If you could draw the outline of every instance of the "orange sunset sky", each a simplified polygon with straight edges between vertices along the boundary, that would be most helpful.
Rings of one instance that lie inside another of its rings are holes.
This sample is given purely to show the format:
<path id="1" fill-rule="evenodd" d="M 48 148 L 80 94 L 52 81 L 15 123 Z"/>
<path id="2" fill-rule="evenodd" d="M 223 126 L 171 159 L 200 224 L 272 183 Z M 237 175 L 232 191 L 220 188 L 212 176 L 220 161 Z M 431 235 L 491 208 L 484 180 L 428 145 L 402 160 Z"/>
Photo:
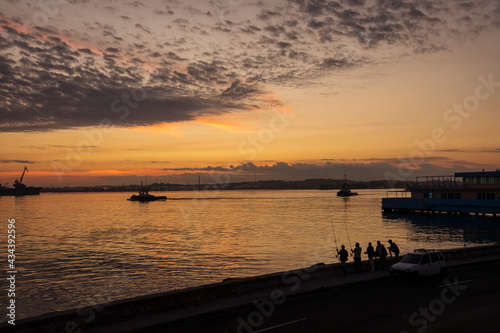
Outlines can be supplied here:
<path id="1" fill-rule="evenodd" d="M 364 180 L 389 178 L 411 180 L 420 175 L 447 175 L 462 171 L 500 168 L 500 3 L 496 1 L 430 1 L 366 0 L 346 1 L 282 0 L 259 2 L 241 0 L 187 1 L 62 1 L 32 2 L 11 0 L 0 3 L 0 183 L 12 183 L 27 165 L 26 184 L 42 186 L 106 185 L 137 183 L 146 178 L 174 183 L 196 182 L 200 174 L 203 182 L 277 179 L 342 178 L 345 172 L 351 179 Z"/>

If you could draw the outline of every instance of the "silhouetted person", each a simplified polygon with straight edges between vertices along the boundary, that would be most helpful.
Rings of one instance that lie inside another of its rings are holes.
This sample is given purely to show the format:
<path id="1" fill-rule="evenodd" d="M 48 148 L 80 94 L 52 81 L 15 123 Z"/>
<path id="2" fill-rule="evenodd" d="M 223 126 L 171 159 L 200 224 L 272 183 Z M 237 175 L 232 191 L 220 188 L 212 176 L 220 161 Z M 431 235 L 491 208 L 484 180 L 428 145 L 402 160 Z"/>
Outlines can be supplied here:
<path id="1" fill-rule="evenodd" d="M 356 272 L 360 273 L 361 271 L 361 254 L 362 250 L 358 243 L 355 243 L 356 246 L 354 250 L 351 249 L 351 250 L 354 255 L 354 261 L 356 269 Z"/>
<path id="2" fill-rule="evenodd" d="M 371 242 L 369 242 L 368 245 L 367 249 L 365 253 L 366 255 L 367 253 L 368 257 L 371 267 L 371 272 L 374 272 L 374 263 L 375 251 L 373 247 Z"/>
<path id="3" fill-rule="evenodd" d="M 341 245 L 341 249 L 338 253 L 341 264 L 342 269 L 345 276 L 346 272 L 345 266 L 347 259 L 348 261 L 348 253 L 345 249 L 345 246 L 343 245 Z"/>
<path id="4" fill-rule="evenodd" d="M 397 245 L 390 239 L 388 241 L 390 245 L 389 248 L 389 252 L 392 257 L 392 253 L 394 253 L 396 259 L 398 259 L 400 251 Z"/>
<path id="5" fill-rule="evenodd" d="M 376 254 L 379 259 L 379 262 L 382 270 L 385 269 L 385 260 L 387 256 L 387 251 L 384 245 L 379 241 L 377 241 Z"/>

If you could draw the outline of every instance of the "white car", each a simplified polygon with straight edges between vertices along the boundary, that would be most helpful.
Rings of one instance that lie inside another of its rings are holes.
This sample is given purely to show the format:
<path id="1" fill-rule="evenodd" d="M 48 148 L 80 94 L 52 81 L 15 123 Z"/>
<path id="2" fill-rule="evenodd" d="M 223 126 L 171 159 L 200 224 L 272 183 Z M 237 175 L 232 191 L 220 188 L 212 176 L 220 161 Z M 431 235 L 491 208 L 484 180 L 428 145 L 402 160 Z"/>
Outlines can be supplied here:
<path id="1" fill-rule="evenodd" d="M 408 276 L 413 277 L 439 275 L 444 276 L 446 273 L 447 268 L 445 260 L 441 252 L 432 250 L 419 249 L 414 251 L 414 253 L 410 253 L 404 256 L 401 261 L 391 266 L 389 271 L 391 276 Z"/>

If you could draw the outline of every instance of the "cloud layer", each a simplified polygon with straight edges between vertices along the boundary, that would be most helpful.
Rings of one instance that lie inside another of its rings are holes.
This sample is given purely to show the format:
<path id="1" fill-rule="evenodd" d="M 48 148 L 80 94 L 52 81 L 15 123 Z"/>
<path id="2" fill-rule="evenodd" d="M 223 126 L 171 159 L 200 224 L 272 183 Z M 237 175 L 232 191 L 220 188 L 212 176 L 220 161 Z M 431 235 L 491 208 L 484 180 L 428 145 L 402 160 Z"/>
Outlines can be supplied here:
<path id="1" fill-rule="evenodd" d="M 19 3 L 6 9 L 0 18 L 0 132 L 42 131 L 97 126 L 106 118 L 115 126 L 140 126 L 193 120 L 202 117 L 253 110 L 266 110 L 281 102 L 268 98 L 269 85 L 304 87 L 325 76 L 338 76 L 361 67 L 396 61 L 404 57 L 454 48 L 460 42 L 486 31 L 500 28 L 500 3 L 493 1 L 447 1 L 351 0 L 339 1 L 295 0 L 252 3 L 241 0 L 220 0 L 204 3 L 197 1 L 155 1 L 140 3 L 73 1 L 48 12 L 43 8 Z M 41 13 L 47 16 L 47 23 L 41 26 L 34 18 Z"/>
<path id="2" fill-rule="evenodd" d="M 397 181 L 414 181 L 419 176 L 453 175 L 457 172 L 478 171 L 478 166 L 470 163 L 466 166 L 460 165 L 461 161 L 455 161 L 444 158 L 437 158 L 446 161 L 448 165 L 442 166 L 435 165 L 433 160 L 420 164 L 418 169 L 407 169 L 397 164 L 396 159 L 392 162 L 379 161 L 349 162 L 334 161 L 313 163 L 297 163 L 275 162 L 259 165 L 249 162 L 225 167 L 217 166 L 210 166 L 194 168 L 168 168 L 157 170 L 153 178 L 154 182 L 158 176 L 159 182 L 170 183 L 197 183 L 199 176 L 203 184 L 240 182 L 274 180 L 284 180 L 289 181 L 311 179 L 343 179 L 345 173 L 348 179 L 360 181 L 381 180 L 386 180 L 391 183 Z M 128 184 L 137 184 L 144 181 L 144 177 L 130 172 L 128 176 L 113 176 L 99 177 L 99 184 L 115 185 Z"/>

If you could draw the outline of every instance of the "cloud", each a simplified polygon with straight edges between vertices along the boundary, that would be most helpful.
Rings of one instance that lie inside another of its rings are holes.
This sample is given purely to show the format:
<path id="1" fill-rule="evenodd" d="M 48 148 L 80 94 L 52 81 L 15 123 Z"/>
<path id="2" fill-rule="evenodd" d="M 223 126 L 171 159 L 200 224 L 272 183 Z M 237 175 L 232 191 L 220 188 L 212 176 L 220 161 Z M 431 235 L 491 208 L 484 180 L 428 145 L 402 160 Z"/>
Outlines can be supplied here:
<path id="1" fill-rule="evenodd" d="M 301 87 L 321 78 L 364 67 L 397 61 L 403 56 L 438 52 L 456 47 L 460 42 L 500 27 L 499 5 L 492 1 L 480 1 L 472 6 L 463 1 L 453 2 L 421 0 L 338 0 L 285 0 L 266 2 L 238 2 L 238 6 L 229 1 L 204 2 L 187 0 L 182 2 L 171 1 L 166 8 L 161 2 L 135 2 L 102 10 L 114 12 L 111 18 L 97 11 L 100 5 L 98 1 L 78 1 L 60 7 L 61 14 L 76 10 L 94 15 L 59 15 L 44 26 L 30 27 L 13 13 L 3 13 L 0 31 L 0 95 L 0 132 L 44 131 L 96 126 L 104 119 L 110 119 L 113 126 L 145 126 L 168 122 L 190 121 L 202 117 L 269 107 L 263 96 L 271 85 Z M 31 7 L 20 4 L 18 10 L 33 11 Z M 134 100 L 133 91 L 147 92 Z"/>
<path id="2" fill-rule="evenodd" d="M 484 148 L 486 149 L 476 149 L 472 150 L 458 149 L 450 149 L 434 150 L 437 152 L 442 152 L 461 153 L 465 153 L 463 152 L 472 153 L 500 153 L 500 148 L 492 149 L 488 149 Z"/>
<path id="3" fill-rule="evenodd" d="M 261 93 L 260 92 L 259 88 L 255 85 L 247 84 L 240 81 L 236 81 L 231 84 L 231 86 L 224 90 L 221 94 L 222 97 L 225 97 L 231 99 L 236 99 L 246 98 L 255 94 Z"/>
<path id="4" fill-rule="evenodd" d="M 37 162 L 26 160 L 0 160 L 0 163 L 11 163 L 28 164 L 34 164 Z"/>
<path id="5" fill-rule="evenodd" d="M 391 181 L 396 179 L 391 177 L 396 174 L 398 180 L 413 181 L 419 176 L 448 176 L 458 172 L 479 171 L 483 169 L 494 170 L 491 166 L 485 165 L 470 166 L 457 164 L 446 166 L 435 163 L 422 163 L 417 170 L 405 171 L 406 177 L 399 175 L 398 170 L 399 166 L 384 162 L 355 162 L 351 161 L 341 162 L 314 162 L 292 163 L 269 161 L 261 161 L 262 165 L 252 162 L 246 162 L 235 165 L 223 166 L 208 166 L 193 168 L 167 168 L 154 170 L 154 174 L 161 182 L 180 183 L 193 183 L 198 181 L 198 177 L 202 176 L 202 183 L 227 182 L 241 182 L 259 180 L 295 180 L 316 179 L 320 178 L 336 180 L 342 180 L 347 173 L 348 179 L 359 181 L 382 180 Z M 140 183 L 144 176 L 133 175 L 133 171 L 119 171 L 125 176 L 113 176 L 103 177 L 98 183 L 103 184 L 113 184 L 117 185 L 135 183 Z M 170 162 L 165 161 L 151 161 L 152 165 L 159 165 Z M 387 179 L 388 172 L 391 176 Z M 79 176 L 85 177 L 84 173 Z"/>
<path id="6" fill-rule="evenodd" d="M 364 161 L 326 159 L 319 161 L 290 163 L 275 161 L 245 162 L 227 166 L 211 165 L 198 167 L 174 168 L 161 167 L 170 163 L 170 161 L 155 160 L 149 161 L 126 160 L 120 162 L 139 162 L 144 166 L 149 165 L 154 169 L 114 170 L 112 174 L 121 176 L 97 176 L 97 174 L 110 174 L 110 170 L 94 171 L 76 171 L 71 174 L 71 179 L 76 182 L 80 176 L 82 185 L 88 185 L 90 175 L 95 183 L 102 184 L 121 185 L 122 183 L 131 184 L 136 184 L 143 180 L 145 172 L 154 177 L 159 177 L 161 182 L 180 183 L 190 183 L 197 182 L 200 175 L 203 183 L 240 182 L 259 180 L 284 180 L 289 181 L 321 178 L 325 179 L 340 180 L 347 174 L 347 179 L 359 181 L 382 180 L 392 181 L 396 180 L 413 181 L 420 176 L 450 176 L 457 172 L 471 172 L 484 170 L 496 170 L 494 165 L 472 164 L 468 162 L 449 159 L 441 157 L 431 161 L 426 161 L 413 169 L 404 169 L 401 174 L 401 165 L 394 163 L 399 159 L 395 158 L 382 159 L 378 161 L 374 159 Z M 12 163 L 23 163 L 31 161 L 12 161 Z M 52 169 L 47 172 L 48 177 L 53 174 Z"/>
<path id="7" fill-rule="evenodd" d="M 466 161 L 453 160 L 445 157 L 437 157 L 427 159 L 417 166 L 412 166 L 412 169 L 406 169 L 406 165 L 401 165 L 401 160 L 397 158 L 359 160 L 355 161 L 328 161 L 324 163 L 297 163 L 275 162 L 270 164 L 258 165 L 252 162 L 246 162 L 238 165 L 220 166 L 210 166 L 191 168 L 164 168 L 163 170 L 187 177 L 188 175 L 203 174 L 225 175 L 214 178 L 221 179 L 227 179 L 231 182 L 243 181 L 258 175 L 260 180 L 302 180 L 312 178 L 325 178 L 342 179 L 345 173 L 350 179 L 361 180 L 382 180 L 387 178 L 387 174 L 391 175 L 388 180 L 398 179 L 414 181 L 416 176 L 452 175 L 456 172 L 475 171 L 484 168 L 495 169 L 491 166 L 471 163 Z M 404 172 L 400 172 L 402 167 Z"/>
<path id="8" fill-rule="evenodd" d="M 41 150 L 45 150 L 48 148 L 58 148 L 77 149 L 81 149 L 98 148 L 98 146 L 87 145 L 77 146 L 63 145 L 59 145 L 45 144 L 47 145 L 33 146 L 20 146 L 20 148 L 35 149 Z"/>
<path id="9" fill-rule="evenodd" d="M 0 92 L 4 98 L 0 105 L 0 131 L 9 132 L 54 130 L 98 125 L 104 119 L 111 119 L 113 126 L 145 126 L 160 123 L 186 121 L 209 114 L 215 115 L 236 110 L 249 110 L 251 107 L 245 103 L 244 98 L 256 98 L 264 92 L 254 84 L 246 84 L 230 75 L 222 63 L 201 61 L 189 63 L 187 74 L 170 71 L 166 68 L 158 68 L 149 75 L 136 66 L 145 62 L 140 59 L 133 58 L 127 61 L 120 58 L 118 48 L 107 47 L 102 56 L 87 48 L 75 49 L 59 38 L 51 37 L 44 40 L 36 33 L 25 34 L 9 27 L 3 30 L 16 37 L 12 44 L 4 38 L 0 39 L 0 48 L 8 49 L 15 45 L 23 52 L 18 54 L 18 62 L 0 55 L 0 73 L 2 77 L 0 84 Z M 169 53 L 170 58 L 179 59 L 174 53 Z"/>

